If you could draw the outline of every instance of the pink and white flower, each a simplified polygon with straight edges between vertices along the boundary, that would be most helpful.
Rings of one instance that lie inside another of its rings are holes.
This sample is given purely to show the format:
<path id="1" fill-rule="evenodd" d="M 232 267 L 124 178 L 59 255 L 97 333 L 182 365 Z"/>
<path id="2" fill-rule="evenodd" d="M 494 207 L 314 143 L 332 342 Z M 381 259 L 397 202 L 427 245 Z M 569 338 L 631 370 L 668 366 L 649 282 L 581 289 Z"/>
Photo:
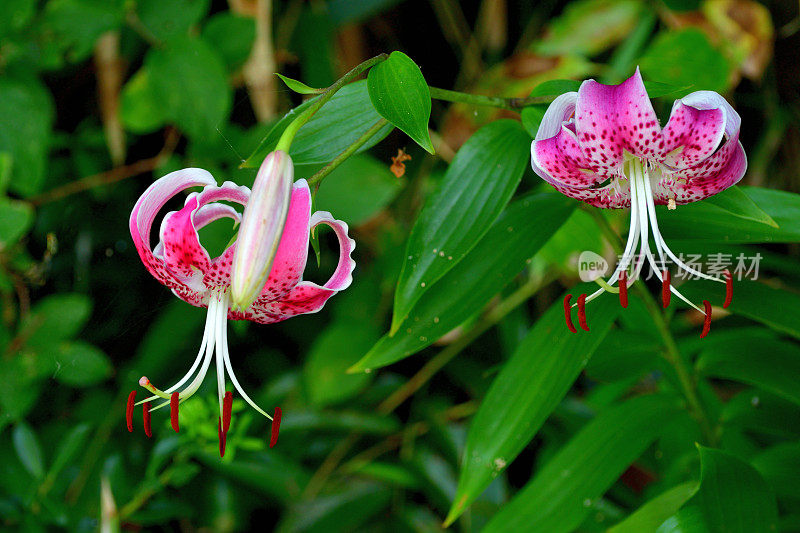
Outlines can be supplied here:
<path id="1" fill-rule="evenodd" d="M 253 302 L 245 308 L 231 309 L 231 271 L 237 243 L 233 242 L 219 257 L 211 258 L 199 241 L 197 230 L 216 220 L 228 217 L 237 223 L 241 221 L 240 213 L 222 200 L 247 206 L 251 198 L 250 188 L 226 182 L 219 186 L 209 172 L 196 168 L 187 168 L 169 174 L 154 182 L 137 201 L 130 218 L 130 230 L 139 256 L 150 273 L 177 296 L 191 305 L 208 308 L 204 333 L 199 352 L 189 371 L 174 385 L 164 390 L 158 389 L 144 376 L 139 383 L 153 394 L 143 402 L 146 433 L 150 436 L 150 411 L 170 405 L 173 429 L 178 430 L 178 405 L 193 395 L 199 388 L 213 360 L 216 364 L 220 413 L 219 425 L 220 452 L 224 454 L 224 439 L 229 426 L 232 395 L 224 389 L 226 374 L 243 399 L 262 415 L 273 421 L 271 446 L 276 442 L 281 410 L 276 408 L 274 419 L 251 399 L 243 389 L 234 373 L 228 348 L 226 320 L 248 320 L 263 324 L 278 322 L 294 316 L 319 311 L 330 297 L 350 285 L 355 264 L 351 256 L 355 243 L 348 235 L 347 223 L 334 219 L 329 212 L 311 212 L 311 195 L 305 179 L 294 183 L 285 223 L 266 282 Z M 332 276 L 324 285 L 302 280 L 307 258 L 310 231 L 321 224 L 330 226 L 337 236 L 340 248 L 338 265 Z M 150 240 L 151 229 L 157 214 L 169 200 L 186 189 L 202 185 L 202 191 L 189 193 L 183 208 L 166 214 L 161 222 L 159 243 L 151 249 Z M 131 432 L 135 390 L 129 397 L 127 415 L 128 428 Z M 166 400 L 151 409 L 150 402 L 159 398 Z"/>
<path id="2" fill-rule="evenodd" d="M 665 267 L 668 258 L 681 269 L 699 277 L 727 284 L 726 308 L 731 298 L 731 277 L 719 278 L 710 276 L 688 266 L 668 247 L 660 233 L 654 205 L 675 206 L 704 199 L 737 183 L 744 175 L 747 165 L 746 155 L 739 139 L 741 118 L 722 96 L 712 91 L 694 92 L 675 102 L 668 123 L 662 128 L 651 104 L 638 68 L 634 75 L 619 85 L 605 85 L 592 80 L 583 81 L 578 92 L 565 93 L 553 101 L 546 112 L 531 148 L 533 171 L 564 194 L 600 208 L 631 208 L 630 227 L 624 252 L 616 269 L 603 288 L 588 296 L 582 295 L 578 300 L 580 326 L 587 331 L 584 305 L 617 283 L 622 305 L 627 307 L 627 288 L 640 274 L 646 260 L 662 284 L 662 297 L 665 308 L 672 293 L 706 316 L 702 336 L 706 336 L 710 327 L 711 305 L 706 300 L 702 309 L 688 300 L 671 284 L 669 271 Z M 567 325 L 574 332 L 570 316 L 571 305 L 568 297 L 564 300 Z M 651 234 L 659 264 L 648 243 Z M 639 245 L 638 262 L 633 260 Z"/>

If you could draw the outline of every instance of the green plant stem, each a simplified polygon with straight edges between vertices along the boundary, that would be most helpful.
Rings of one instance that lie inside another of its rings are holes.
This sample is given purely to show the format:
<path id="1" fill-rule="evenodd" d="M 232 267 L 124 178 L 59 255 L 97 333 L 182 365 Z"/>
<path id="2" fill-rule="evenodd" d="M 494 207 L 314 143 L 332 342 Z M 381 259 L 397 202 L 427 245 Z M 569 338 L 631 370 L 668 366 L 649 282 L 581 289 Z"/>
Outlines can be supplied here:
<path id="1" fill-rule="evenodd" d="M 388 59 L 388 54 L 381 54 L 363 62 L 352 69 L 326 89 L 310 106 L 293 121 L 292 121 L 284 131 L 276 147 L 276 150 L 288 151 L 292 141 L 297 132 L 324 104 L 328 102 L 339 89 L 352 81 L 374 65 Z"/>
<path id="2" fill-rule="evenodd" d="M 367 130 L 356 140 L 330 162 L 324 167 L 307 179 L 309 186 L 316 185 L 331 172 L 347 159 L 354 154 L 386 125 L 388 121 L 382 118 Z"/>
<path id="3" fill-rule="evenodd" d="M 430 87 L 430 93 L 432 98 L 445 101 L 463 103 L 480 106 L 494 107 L 518 112 L 524 108 L 532 105 L 552 102 L 553 96 L 548 96 L 521 98 L 509 98 L 480 95 L 466 93 L 433 87 Z"/>
<path id="4" fill-rule="evenodd" d="M 696 383 L 686 362 L 680 353 L 677 344 L 661 311 L 650 292 L 640 283 L 634 283 L 633 287 L 644 303 L 655 324 L 666 350 L 663 354 L 664 358 L 673 368 L 677 376 L 681 392 L 686 400 L 691 414 L 697 420 L 707 445 L 715 446 L 717 440 L 709 418 L 700 401 L 697 391 Z M 591 215 L 617 254 L 623 251 L 620 238 L 597 208 L 586 207 L 585 211 Z"/>

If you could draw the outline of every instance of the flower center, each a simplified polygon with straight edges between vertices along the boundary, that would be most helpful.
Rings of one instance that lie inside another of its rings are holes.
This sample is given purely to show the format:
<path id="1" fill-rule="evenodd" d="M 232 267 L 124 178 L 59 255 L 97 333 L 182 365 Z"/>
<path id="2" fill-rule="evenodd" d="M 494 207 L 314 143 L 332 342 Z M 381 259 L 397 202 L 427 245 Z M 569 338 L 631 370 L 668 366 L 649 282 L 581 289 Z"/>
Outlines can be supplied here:
<path id="1" fill-rule="evenodd" d="M 204 379 L 214 358 L 216 363 L 217 387 L 220 409 L 218 423 L 220 454 L 224 456 L 226 437 L 230 425 L 232 405 L 232 392 L 226 390 L 226 374 L 237 391 L 248 404 L 265 417 L 273 422 L 271 441 L 271 447 L 276 443 L 280 419 L 280 408 L 276 408 L 276 414 L 274 418 L 254 403 L 241 386 L 233 371 L 227 340 L 227 318 L 229 306 L 229 295 L 227 289 L 218 289 L 211 292 L 208 298 L 208 309 L 202 342 L 197 357 L 189 370 L 177 383 L 165 390 L 155 387 L 145 375 L 139 381 L 140 386 L 148 390 L 153 395 L 135 404 L 135 390 L 128 396 L 126 418 L 129 431 L 133 431 L 132 422 L 134 405 L 143 405 L 143 415 L 146 435 L 151 437 L 150 420 L 151 412 L 170 405 L 171 426 L 177 432 L 179 428 L 178 417 L 179 405 L 196 393 Z M 165 401 L 151 408 L 150 402 L 160 398 Z M 189 384 L 184 386 L 190 380 Z"/>
<path id="2" fill-rule="evenodd" d="M 726 271 L 724 278 L 710 276 L 685 264 L 667 245 L 660 232 L 656 215 L 653 188 L 660 185 L 660 169 L 654 163 L 626 154 L 620 176 L 613 181 L 612 187 L 619 189 L 626 180 L 630 190 L 631 206 L 630 227 L 625 248 L 614 272 L 608 280 L 597 280 L 602 287 L 590 295 L 581 295 L 576 304 L 569 305 L 569 298 L 564 299 L 565 315 L 569 331 L 577 332 L 570 319 L 571 308 L 577 305 L 579 321 L 582 329 L 587 330 L 584 305 L 605 292 L 619 292 L 621 306 L 628 307 L 627 288 L 639 278 L 646 262 L 651 268 L 653 273 L 662 284 L 662 301 L 664 308 L 668 307 L 672 294 L 705 316 L 702 337 L 706 337 L 710 327 L 711 305 L 704 299 L 702 309 L 679 292 L 671 282 L 671 276 L 666 264 L 670 261 L 686 273 L 705 279 L 726 284 L 726 299 L 723 307 L 727 308 L 732 298 L 732 276 Z M 650 241 L 651 235 L 655 251 L 655 256 L 651 250 Z"/>

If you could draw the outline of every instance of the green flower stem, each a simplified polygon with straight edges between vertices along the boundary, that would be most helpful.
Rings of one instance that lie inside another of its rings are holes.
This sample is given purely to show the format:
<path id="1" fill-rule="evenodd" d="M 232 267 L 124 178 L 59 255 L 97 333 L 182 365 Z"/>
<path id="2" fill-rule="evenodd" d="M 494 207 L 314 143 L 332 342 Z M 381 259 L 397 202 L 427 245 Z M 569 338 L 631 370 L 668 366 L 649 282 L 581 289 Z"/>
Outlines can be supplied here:
<path id="1" fill-rule="evenodd" d="M 384 127 L 389 122 L 382 118 L 367 130 L 356 140 L 330 162 L 324 167 L 307 179 L 309 186 L 316 185 L 331 172 L 349 157 L 353 155 L 366 143 Z"/>
<path id="2" fill-rule="evenodd" d="M 445 101 L 463 103 L 480 106 L 494 107 L 517 112 L 526 107 L 537 104 L 548 103 L 555 98 L 551 96 L 520 98 L 512 98 L 496 97 L 472 94 L 433 87 L 429 87 L 432 98 Z"/>
<path id="3" fill-rule="evenodd" d="M 330 86 L 302 113 L 285 129 L 276 147 L 276 150 L 281 150 L 288 153 L 291 143 L 298 130 L 326 103 L 330 100 L 335 93 L 341 88 L 352 81 L 374 65 L 388 59 L 388 54 L 381 54 L 363 62 L 352 69 Z"/>
<path id="4" fill-rule="evenodd" d="M 717 439 L 708 415 L 704 409 L 698 395 L 696 383 L 686 362 L 682 356 L 661 310 L 648 290 L 640 283 L 634 283 L 633 288 L 643 301 L 659 332 L 666 350 L 663 354 L 664 359 L 672 366 L 676 373 L 681 391 L 688 404 L 690 412 L 699 424 L 707 445 L 713 446 L 716 444 Z M 622 246 L 620 238 L 611 227 L 606 219 L 598 209 L 586 206 L 585 210 L 594 218 L 602 232 L 617 254 L 622 253 Z"/>

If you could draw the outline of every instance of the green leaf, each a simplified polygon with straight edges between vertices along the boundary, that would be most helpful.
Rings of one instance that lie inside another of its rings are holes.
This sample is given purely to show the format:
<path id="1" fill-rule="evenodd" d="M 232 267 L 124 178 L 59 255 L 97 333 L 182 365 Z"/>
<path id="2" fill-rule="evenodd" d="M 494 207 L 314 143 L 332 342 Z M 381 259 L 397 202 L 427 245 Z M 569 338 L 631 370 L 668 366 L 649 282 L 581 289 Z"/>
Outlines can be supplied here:
<path id="1" fill-rule="evenodd" d="M 199 454 L 198 458 L 207 468 L 235 481 L 244 486 L 255 490 L 285 504 L 291 504 L 299 498 L 301 489 L 307 485 L 311 476 L 303 467 L 288 457 L 284 457 L 273 451 L 251 454 L 240 454 L 231 462 L 220 461 L 219 455 Z"/>
<path id="2" fill-rule="evenodd" d="M 324 90 L 320 89 L 313 88 L 297 80 L 290 78 L 279 73 L 275 73 L 290 89 L 300 94 L 308 95 L 311 94 L 318 94 Z"/>
<path id="3" fill-rule="evenodd" d="M 171 0 L 167 2 L 160 0 L 136 0 L 136 12 L 144 27 L 159 40 L 167 40 L 184 35 L 208 13 L 209 5 L 209 0 Z"/>
<path id="4" fill-rule="evenodd" d="M 701 463 L 701 479 L 699 489 L 695 495 L 686 505 L 682 511 L 694 508 L 698 510 L 706 529 L 703 531 L 753 533 L 778 531 L 778 519 L 775 498 L 764 480 L 754 468 L 740 459 L 724 451 L 698 446 Z"/>
<path id="5" fill-rule="evenodd" d="M 14 448 L 20 461 L 28 472 L 36 479 L 41 479 L 44 475 L 44 465 L 42 451 L 37 436 L 27 424 L 23 423 L 19 423 L 13 430 L 12 437 Z"/>
<path id="6" fill-rule="evenodd" d="M 364 530 L 366 524 L 372 516 L 384 509 L 391 502 L 392 492 L 388 487 L 374 483 L 350 481 L 347 486 L 329 495 L 323 494 L 309 501 L 298 500 L 292 507 L 275 530 L 278 533 L 300 532 L 311 533 L 322 533 L 356 531 Z"/>
<path id="7" fill-rule="evenodd" d="M 678 511 L 680 507 L 696 493 L 698 486 L 697 482 L 687 482 L 663 492 L 640 507 L 623 521 L 609 529 L 607 533 L 639 533 L 645 531 L 655 531 L 661 524 Z"/>
<path id="8" fill-rule="evenodd" d="M 581 81 L 561 79 L 554 80 L 548 80 L 538 85 L 529 93 L 529 97 L 550 96 L 558 96 L 565 93 L 578 91 L 582 82 Z"/>
<path id="9" fill-rule="evenodd" d="M 120 100 L 120 118 L 125 128 L 134 133 L 148 133 L 156 130 L 163 126 L 168 120 L 154 90 L 150 75 L 147 68 L 141 67 L 131 78 L 122 89 Z"/>
<path id="10" fill-rule="evenodd" d="M 535 45 L 534 52 L 549 56 L 577 55 L 587 57 L 593 56 L 609 48 L 629 35 L 642 15 L 643 4 L 634 0 L 623 0 L 611 2 L 604 0 L 578 0 L 568 4 L 561 15 L 550 22 L 546 36 Z"/>
<path id="11" fill-rule="evenodd" d="M 788 192 L 754 187 L 739 187 L 737 188 L 772 219 L 777 226 L 741 217 L 706 200 L 681 206 L 672 212 L 657 206 L 659 227 L 666 238 L 734 243 L 793 242 L 800 241 L 800 226 L 796 221 L 797 213 L 800 208 L 800 195 Z"/>
<path id="12" fill-rule="evenodd" d="M 482 533 L 513 531 L 545 531 L 554 533 L 574 531 L 592 510 L 592 503 L 596 501 L 666 428 L 670 419 L 680 412 L 673 398 L 657 396 L 642 396 L 617 406 L 599 415 L 572 438 L 508 504 L 504 505 L 485 528 Z M 657 425 L 652 420 L 660 420 Z"/>
<path id="13" fill-rule="evenodd" d="M 42 22 L 43 29 L 69 61 L 77 63 L 88 57 L 92 52 L 97 39 L 104 33 L 118 28 L 122 24 L 124 11 L 120 2 L 107 0 L 50 0 L 46 5 Z"/>
<path id="14" fill-rule="evenodd" d="M 186 133 L 190 138 L 201 139 L 219 135 L 217 130 L 227 118 L 230 106 L 231 94 L 226 70 L 218 54 L 200 39 L 188 37 L 175 37 L 162 48 L 151 48 L 145 59 L 145 66 L 148 70 L 153 93 L 163 110 L 164 115 Z"/>
<path id="15" fill-rule="evenodd" d="M 49 347 L 61 340 L 69 339 L 76 335 L 82 329 L 89 317 L 91 309 L 91 302 L 86 296 L 79 294 L 62 293 L 53 295 L 40 300 L 33 308 L 29 316 L 24 320 L 21 328 L 28 336 L 27 345 L 33 347 Z"/>
<path id="16" fill-rule="evenodd" d="M 766 213 L 748 196 L 738 186 L 733 186 L 704 200 L 704 201 L 722 209 L 740 218 L 757 222 L 778 228 L 778 224 Z"/>
<path id="17" fill-rule="evenodd" d="M 751 464 L 764 478 L 775 492 L 779 498 L 785 497 L 796 500 L 800 500 L 800 486 L 797 482 L 797 474 L 800 470 L 800 442 L 784 442 L 767 449 L 760 453 L 751 460 Z"/>
<path id="18" fill-rule="evenodd" d="M 12 164 L 10 190 L 25 197 L 31 196 L 40 191 L 47 167 L 49 145 L 54 112 L 51 96 L 45 87 L 37 80 L 15 80 L 6 75 L 0 78 L 0 151 L 10 154 Z"/>
<path id="19" fill-rule="evenodd" d="M 510 204 L 487 233 L 459 264 L 446 274 L 419 300 L 394 336 L 386 335 L 349 371 L 363 371 L 384 366 L 409 356 L 428 346 L 479 311 L 525 267 L 526 263 L 556 231 L 574 208 L 574 203 L 561 195 L 548 192 L 525 197 Z M 533 227 L 537 228 L 534 233 L 529 230 Z"/>
<path id="20" fill-rule="evenodd" d="M 729 84 L 731 67 L 723 54 L 712 45 L 705 33 L 695 27 L 681 30 L 659 33 L 640 59 L 639 63 L 644 79 L 687 87 L 696 87 L 724 93 Z M 687 56 L 693 59 L 687 61 Z"/>
<path id="21" fill-rule="evenodd" d="M 113 367 L 107 355 L 93 345 L 81 341 L 61 343 L 54 355 L 55 363 L 54 378 L 64 384 L 76 387 L 84 387 L 96 384 L 106 379 L 111 375 Z"/>
<path id="22" fill-rule="evenodd" d="M 702 352 L 696 364 L 697 370 L 706 376 L 727 379 L 749 384 L 762 388 L 800 405 L 800 350 L 795 344 L 775 339 L 758 338 L 751 341 L 742 339 L 726 343 L 719 343 L 715 346 Z M 758 353 L 758 358 L 752 355 Z"/>
<path id="23" fill-rule="evenodd" d="M 367 81 L 370 99 L 378 113 L 404 132 L 428 152 L 433 154 L 434 150 L 430 137 L 428 127 L 431 110 L 431 98 L 428 86 L 418 66 L 404 53 L 397 51 L 391 53 L 388 59 L 372 67 L 369 71 Z"/>
<path id="24" fill-rule="evenodd" d="M 387 165 L 366 154 L 360 154 L 347 159 L 328 175 L 322 183 L 315 199 L 315 209 L 332 212 L 336 217 L 352 225 L 359 225 L 369 220 L 385 208 L 395 197 L 403 186 L 403 182 L 395 177 L 389 170 Z"/>
<path id="25" fill-rule="evenodd" d="M 523 126 L 531 137 L 535 139 L 535 137 L 548 106 L 547 104 L 528 106 L 521 111 L 521 118 Z"/>
<path id="26" fill-rule="evenodd" d="M 91 428 L 88 424 L 82 423 L 73 428 L 62 438 L 58 444 L 53 461 L 47 473 L 48 478 L 54 478 L 68 465 L 83 448 Z"/>
<path id="27" fill-rule="evenodd" d="M 564 322 L 564 310 L 560 297 L 536 323 L 497 376 L 470 425 L 456 497 L 446 519 L 446 524 L 452 523 L 533 438 L 546 419 L 561 401 L 593 353 L 610 329 L 620 309 L 619 303 L 611 298 L 601 298 L 592 302 L 589 313 L 589 333 L 582 330 L 571 334 Z M 572 292 L 578 294 L 591 291 L 591 285 L 578 285 Z"/>
<path id="28" fill-rule="evenodd" d="M 378 335 L 367 323 L 343 322 L 330 325 L 316 338 L 308 354 L 304 368 L 304 379 L 311 403 L 317 406 L 333 404 L 351 398 L 366 386 L 372 378 L 366 374 L 346 374 L 346 370 L 374 343 Z"/>
<path id="29" fill-rule="evenodd" d="M 209 18 L 203 28 L 202 37 L 207 42 L 218 52 L 225 63 L 229 71 L 235 71 L 246 62 L 251 53 L 256 34 L 256 26 L 254 18 L 237 15 L 231 12 L 221 12 Z"/>
<path id="30" fill-rule="evenodd" d="M 764 324 L 777 331 L 785 333 L 800 339 L 800 297 L 793 292 L 778 288 L 771 287 L 759 282 L 745 278 L 741 281 L 734 281 L 732 302 L 727 310 L 732 313 L 746 317 Z M 704 281 L 694 280 L 681 287 L 681 292 L 692 301 L 701 301 L 706 298 L 713 304 L 721 306 L 724 300 L 725 292 L 720 284 Z"/>
<path id="31" fill-rule="evenodd" d="M 319 411 L 292 411 L 290 415 L 285 413 L 280 428 L 282 435 L 294 432 L 304 432 L 325 430 L 344 431 L 355 431 L 366 434 L 385 435 L 398 431 L 402 429 L 396 419 L 372 413 L 356 411 L 345 411 L 337 410 L 335 414 Z"/>
<path id="32" fill-rule="evenodd" d="M 645 81 L 644 84 L 649 97 L 654 98 L 685 92 L 689 87 L 679 86 L 661 82 Z"/>
<path id="33" fill-rule="evenodd" d="M 366 80 L 360 80 L 342 88 L 299 130 L 291 146 L 290 154 L 295 164 L 324 164 L 335 158 L 381 118 L 370 102 Z M 254 168 L 259 166 L 268 153 L 274 150 L 285 128 L 315 100 L 311 99 L 290 111 L 275 125 L 259 146 L 241 166 L 248 168 Z M 393 129 L 393 125 L 388 124 L 358 150 L 360 152 L 373 146 L 388 135 Z"/>
<path id="34" fill-rule="evenodd" d="M 24 235 L 28 232 L 33 223 L 34 217 L 34 212 L 33 208 L 29 203 L 10 199 L 6 197 L 0 197 L 0 251 L 14 244 Z"/>
<path id="35" fill-rule="evenodd" d="M 391 335 L 395 333 L 414 305 L 446 272 L 458 264 L 487 231 L 512 196 L 528 163 L 530 138 L 518 122 L 507 120 L 499 120 L 482 127 L 460 148 L 434 194 L 429 198 L 417 219 L 408 240 L 404 262 L 395 294 Z"/>

